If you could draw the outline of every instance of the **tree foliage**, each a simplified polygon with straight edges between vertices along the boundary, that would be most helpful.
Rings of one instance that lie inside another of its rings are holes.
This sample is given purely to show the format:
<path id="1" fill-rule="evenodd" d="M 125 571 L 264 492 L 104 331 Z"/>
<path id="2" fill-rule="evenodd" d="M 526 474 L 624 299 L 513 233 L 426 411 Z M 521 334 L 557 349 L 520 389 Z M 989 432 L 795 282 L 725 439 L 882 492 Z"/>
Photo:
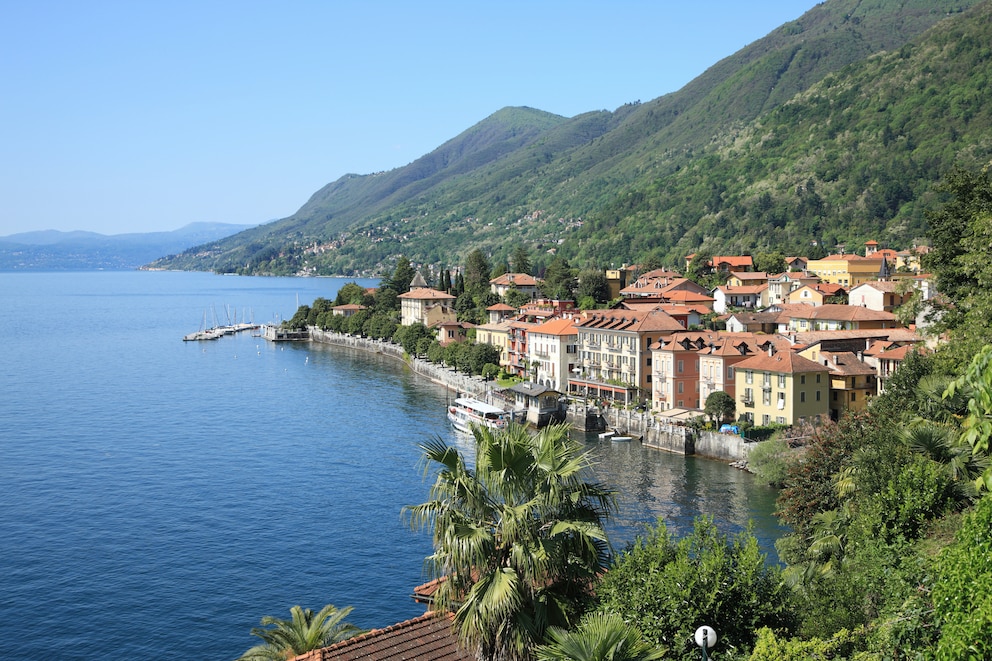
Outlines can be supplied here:
<path id="1" fill-rule="evenodd" d="M 589 597 L 595 576 L 604 569 L 609 552 L 602 524 L 615 507 L 611 490 L 584 478 L 590 460 L 578 442 L 569 439 L 567 426 L 551 425 L 532 435 L 525 427 L 513 424 L 502 430 L 474 427 L 475 456 L 474 467 L 455 449 L 438 437 L 421 444 L 426 471 L 436 471 L 428 502 L 405 508 L 412 526 L 430 528 L 435 551 L 427 560 L 432 577 L 440 580 L 434 608 L 453 610 L 460 638 L 486 659 L 529 659 L 550 626 L 566 626 L 576 620 L 582 604 Z"/>
<path id="2" fill-rule="evenodd" d="M 616 614 L 639 628 L 647 641 L 668 651 L 668 658 L 688 660 L 698 658 L 699 650 L 689 641 L 695 629 L 704 624 L 718 627 L 722 649 L 742 651 L 751 649 L 758 628 L 766 626 L 789 630 L 793 623 L 790 592 L 781 581 L 779 569 L 767 564 L 750 530 L 729 537 L 719 532 L 711 518 L 697 518 L 692 534 L 676 541 L 662 521 L 651 528 L 617 559 L 598 587 L 598 611 Z"/>
<path id="3" fill-rule="evenodd" d="M 251 634 L 262 639 L 263 643 L 248 650 L 240 657 L 238 661 L 284 661 L 317 649 L 325 647 L 362 633 L 362 630 L 343 621 L 353 609 L 348 607 L 339 610 L 332 605 L 327 605 L 318 612 L 296 606 L 291 607 L 291 619 L 287 620 L 265 615 L 261 620 L 261 627 L 253 628 Z"/>

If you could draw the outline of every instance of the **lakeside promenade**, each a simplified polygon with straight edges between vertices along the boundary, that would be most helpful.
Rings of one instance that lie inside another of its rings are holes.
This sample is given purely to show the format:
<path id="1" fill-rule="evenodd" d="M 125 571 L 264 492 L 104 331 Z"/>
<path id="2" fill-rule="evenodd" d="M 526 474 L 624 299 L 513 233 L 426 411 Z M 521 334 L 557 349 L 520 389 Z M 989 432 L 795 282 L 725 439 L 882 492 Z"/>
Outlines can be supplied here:
<path id="1" fill-rule="evenodd" d="M 737 435 L 713 432 L 699 432 L 681 424 L 669 423 L 655 418 L 651 413 L 627 409 L 607 408 L 600 411 L 607 429 L 622 430 L 626 433 L 640 438 L 645 446 L 682 455 L 696 455 L 733 463 L 746 462 L 749 447 L 754 446 Z M 501 404 L 492 398 L 489 384 L 480 377 L 460 373 L 451 368 L 438 365 L 406 354 L 402 346 L 386 341 L 347 335 L 311 327 L 308 332 L 310 341 L 355 349 L 385 355 L 402 361 L 415 372 L 457 393 L 464 393 L 490 403 Z M 575 428 L 583 430 L 587 411 L 581 402 L 573 402 L 568 406 L 566 421 Z"/>

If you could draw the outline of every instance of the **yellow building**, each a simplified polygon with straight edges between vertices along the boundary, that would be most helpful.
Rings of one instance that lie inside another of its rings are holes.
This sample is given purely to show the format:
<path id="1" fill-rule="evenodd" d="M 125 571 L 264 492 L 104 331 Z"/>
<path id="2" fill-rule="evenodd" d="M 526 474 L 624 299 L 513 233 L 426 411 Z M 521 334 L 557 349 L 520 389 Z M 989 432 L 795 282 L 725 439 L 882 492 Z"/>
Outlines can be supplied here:
<path id="1" fill-rule="evenodd" d="M 509 337 L 510 321 L 502 321 L 502 322 L 486 324 L 476 327 L 476 342 L 482 344 L 487 344 L 498 348 L 500 352 L 500 367 L 506 369 L 509 367 Z"/>
<path id="2" fill-rule="evenodd" d="M 876 374 L 875 369 L 863 362 L 852 352 L 821 351 L 819 343 L 799 352 L 801 356 L 828 367 L 830 384 L 829 411 L 832 420 L 839 420 L 846 412 L 860 412 L 866 409 L 869 401 L 877 392 Z"/>
<path id="3" fill-rule="evenodd" d="M 773 423 L 789 425 L 828 414 L 829 376 L 830 368 L 786 350 L 777 351 L 770 349 L 768 353 L 753 356 L 735 364 L 735 386 L 738 402 L 737 413 L 744 416 L 756 425 L 768 425 Z"/>
<path id="4" fill-rule="evenodd" d="M 856 255 L 831 255 L 822 259 L 809 261 L 807 265 L 807 271 L 817 276 L 824 282 L 840 285 L 848 290 L 865 282 L 878 280 L 884 259 L 863 257 Z"/>

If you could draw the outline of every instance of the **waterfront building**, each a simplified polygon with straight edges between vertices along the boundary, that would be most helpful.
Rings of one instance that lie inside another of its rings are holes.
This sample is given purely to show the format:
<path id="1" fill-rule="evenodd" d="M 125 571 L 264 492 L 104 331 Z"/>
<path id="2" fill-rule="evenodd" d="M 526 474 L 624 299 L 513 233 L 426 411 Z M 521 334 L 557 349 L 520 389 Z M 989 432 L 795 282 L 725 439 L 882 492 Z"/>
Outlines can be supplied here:
<path id="1" fill-rule="evenodd" d="M 877 394 L 876 371 L 852 352 L 823 351 L 818 344 L 804 350 L 798 354 L 829 367 L 830 393 L 828 406 L 830 418 L 835 421 L 840 419 L 846 412 L 860 412 L 865 410 L 871 398 Z"/>
<path id="2" fill-rule="evenodd" d="M 533 327 L 528 330 L 529 339 L 528 343 L 529 361 L 534 368 L 534 381 L 538 384 L 564 392 L 567 388 L 569 378 L 578 361 L 577 334 L 573 318 L 555 318 Z"/>
<path id="3" fill-rule="evenodd" d="M 830 368 L 794 353 L 790 350 L 776 350 L 770 347 L 768 352 L 749 357 L 735 366 L 735 384 L 738 401 L 737 413 L 757 425 L 767 425 L 773 423 L 789 425 L 827 415 L 829 411 L 828 401 Z"/>
<path id="4" fill-rule="evenodd" d="M 658 339 L 687 329 L 662 310 L 638 311 L 617 309 L 588 311 L 574 322 L 578 337 L 579 363 L 573 370 L 570 391 L 574 393 L 588 391 L 593 397 L 601 397 L 625 403 L 644 400 L 650 397 L 652 375 L 651 368 L 652 354 L 649 347 Z"/>
<path id="5" fill-rule="evenodd" d="M 789 348 L 789 341 L 779 336 L 771 335 L 756 335 L 752 333 L 727 333 L 719 333 L 716 340 L 698 352 L 700 361 L 699 378 L 700 403 L 704 407 L 708 397 L 715 391 L 724 391 L 737 401 L 735 373 L 737 364 L 750 357 L 766 351 L 772 346 L 781 350 Z"/>

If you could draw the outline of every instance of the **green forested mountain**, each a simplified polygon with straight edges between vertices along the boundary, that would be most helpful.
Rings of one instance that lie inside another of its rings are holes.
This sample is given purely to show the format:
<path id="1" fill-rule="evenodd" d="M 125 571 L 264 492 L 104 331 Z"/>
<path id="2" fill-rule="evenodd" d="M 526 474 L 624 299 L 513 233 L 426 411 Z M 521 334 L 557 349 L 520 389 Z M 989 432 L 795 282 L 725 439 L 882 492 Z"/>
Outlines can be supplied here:
<path id="1" fill-rule="evenodd" d="M 520 242 L 533 252 L 537 267 L 552 248 L 578 265 L 598 265 L 656 257 L 671 263 L 701 249 L 715 252 L 777 249 L 786 252 L 809 252 L 811 240 L 828 247 L 873 238 L 901 248 L 924 234 L 923 212 L 933 185 L 954 163 L 967 167 L 988 159 L 992 146 L 988 77 L 992 38 L 992 3 L 969 0 L 829 0 L 717 64 L 679 91 L 651 101 L 566 118 L 527 108 L 504 108 L 408 166 L 370 175 L 347 175 L 320 190 L 293 216 L 155 263 L 161 267 L 264 273 L 360 274 L 388 271 L 401 254 L 420 264 L 449 265 L 461 262 L 467 252 L 479 247 L 502 261 Z"/>

